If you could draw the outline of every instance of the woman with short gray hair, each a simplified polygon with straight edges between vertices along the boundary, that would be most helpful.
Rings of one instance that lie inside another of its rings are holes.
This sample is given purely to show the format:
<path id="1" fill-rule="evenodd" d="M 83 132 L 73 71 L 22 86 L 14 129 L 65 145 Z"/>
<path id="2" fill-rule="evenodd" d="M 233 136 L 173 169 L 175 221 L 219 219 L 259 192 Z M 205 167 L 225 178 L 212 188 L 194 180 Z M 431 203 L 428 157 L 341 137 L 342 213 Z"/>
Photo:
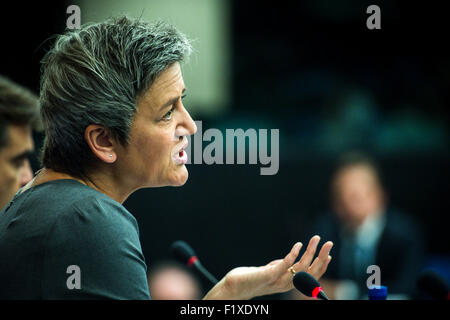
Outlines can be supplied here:
<path id="1" fill-rule="evenodd" d="M 191 47 L 187 38 L 173 27 L 164 23 L 151 24 L 138 20 L 120 17 L 70 31 L 58 37 L 54 46 L 42 60 L 41 97 L 41 112 L 46 135 L 42 156 L 43 168 L 32 182 L 19 192 L 0 215 L 0 298 L 17 299 L 149 299 L 145 261 L 140 244 L 136 219 L 121 205 L 129 195 L 142 187 L 182 186 L 188 179 L 186 146 L 188 135 L 195 134 L 197 127 L 182 103 L 185 90 L 180 63 L 188 57 Z M 292 274 L 299 271 L 307 271 L 318 279 L 324 273 L 330 260 L 331 241 L 324 244 L 317 258 L 312 262 L 319 240 L 317 236 L 312 238 L 304 255 L 294 264 L 301 247 L 300 243 L 295 244 L 287 256 L 261 267 L 244 267 L 233 269 L 208 292 L 204 299 L 244 299 L 293 289 Z"/>

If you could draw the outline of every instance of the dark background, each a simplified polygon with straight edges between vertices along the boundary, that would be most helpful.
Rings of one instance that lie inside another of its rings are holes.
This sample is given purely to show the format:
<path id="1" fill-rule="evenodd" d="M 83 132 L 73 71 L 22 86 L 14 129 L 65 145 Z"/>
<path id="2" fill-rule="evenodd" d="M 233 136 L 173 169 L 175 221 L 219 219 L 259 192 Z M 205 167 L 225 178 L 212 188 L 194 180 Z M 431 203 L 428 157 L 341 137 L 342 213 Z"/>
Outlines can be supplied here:
<path id="1" fill-rule="evenodd" d="M 450 58 L 447 46 L 448 30 L 445 7 L 432 2 L 414 4 L 400 1 L 305 1 L 289 2 L 232 1 L 232 102 L 227 113 L 220 118 L 202 118 L 204 128 L 280 128 L 280 170 L 275 176 L 259 176 L 259 165 L 189 165 L 189 181 L 181 188 L 164 188 L 140 190 L 132 195 L 124 204 L 138 219 L 144 253 L 151 271 L 152 263 L 171 258 L 169 248 L 173 241 L 183 239 L 193 246 L 207 268 L 219 278 L 235 266 L 260 265 L 285 255 L 295 241 L 308 242 L 304 237 L 308 224 L 316 215 L 329 209 L 329 181 L 335 159 L 343 152 L 356 149 L 367 152 L 378 160 L 383 171 L 391 205 L 407 213 L 421 224 L 426 235 L 429 262 L 436 256 L 449 259 L 450 249 L 448 237 L 449 185 L 448 110 L 449 106 Z M 39 85 L 39 61 L 52 43 L 52 35 L 64 31 L 68 2 L 60 1 L 53 4 L 28 4 L 14 3 L 2 7 L 0 25 L 2 37 L 0 72 L 38 93 Z M 371 4 L 379 4 L 382 14 L 382 30 L 366 29 L 366 7 Z M 43 137 L 36 135 L 37 150 Z M 39 165 L 35 160 L 32 165 L 36 170 Z"/>

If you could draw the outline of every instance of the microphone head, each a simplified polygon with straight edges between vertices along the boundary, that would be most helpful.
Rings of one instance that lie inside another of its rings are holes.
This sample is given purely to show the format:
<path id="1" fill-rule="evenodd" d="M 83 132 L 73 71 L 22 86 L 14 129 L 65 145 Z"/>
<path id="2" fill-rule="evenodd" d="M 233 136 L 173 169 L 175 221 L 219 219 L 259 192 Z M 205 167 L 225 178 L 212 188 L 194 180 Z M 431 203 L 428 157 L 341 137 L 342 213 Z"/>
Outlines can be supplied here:
<path id="1" fill-rule="evenodd" d="M 300 272 L 296 273 L 293 279 L 293 283 L 296 289 L 298 289 L 300 292 L 309 297 L 313 297 L 314 295 L 313 293 L 319 289 L 316 288 L 320 288 L 320 284 L 316 279 L 306 272 L 301 271 L 303 272 Z"/>
<path id="2" fill-rule="evenodd" d="M 186 242 L 180 240 L 175 242 L 174 242 L 171 247 L 172 254 L 173 254 L 178 261 L 184 264 L 186 264 L 190 266 L 194 261 L 193 262 L 194 257 L 196 260 L 196 255 L 194 251 Z"/>
<path id="3" fill-rule="evenodd" d="M 420 275 L 417 281 L 417 285 L 420 290 L 430 295 L 436 299 L 446 299 L 449 294 L 449 289 L 447 285 L 445 280 L 434 271 L 428 270 Z"/>

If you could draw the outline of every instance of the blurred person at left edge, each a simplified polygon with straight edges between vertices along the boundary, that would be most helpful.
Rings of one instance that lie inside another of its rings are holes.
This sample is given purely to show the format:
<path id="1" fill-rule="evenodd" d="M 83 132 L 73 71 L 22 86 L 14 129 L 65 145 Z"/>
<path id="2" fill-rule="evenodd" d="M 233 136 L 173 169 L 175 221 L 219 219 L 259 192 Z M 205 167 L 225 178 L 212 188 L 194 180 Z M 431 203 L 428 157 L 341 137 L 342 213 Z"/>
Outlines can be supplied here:
<path id="1" fill-rule="evenodd" d="M 41 129 L 39 118 L 39 101 L 37 96 L 25 88 L 0 75 L 0 208 L 3 208 L 13 197 L 16 192 L 33 178 L 33 174 L 30 166 L 29 157 L 33 152 L 34 146 L 32 135 L 32 129 Z"/>

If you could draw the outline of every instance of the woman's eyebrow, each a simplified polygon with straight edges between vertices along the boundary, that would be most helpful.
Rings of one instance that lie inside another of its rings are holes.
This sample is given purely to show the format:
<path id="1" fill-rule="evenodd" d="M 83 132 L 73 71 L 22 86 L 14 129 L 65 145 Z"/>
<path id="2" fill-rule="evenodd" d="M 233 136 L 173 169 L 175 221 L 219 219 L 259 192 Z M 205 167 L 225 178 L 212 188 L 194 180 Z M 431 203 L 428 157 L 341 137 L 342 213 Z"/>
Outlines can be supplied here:
<path id="1" fill-rule="evenodd" d="M 162 105 L 160 109 L 161 110 L 162 110 L 167 107 L 172 105 L 181 98 L 181 94 L 180 96 L 177 96 L 172 98 L 167 102 Z M 186 89 L 185 87 L 182 91 L 182 95 L 186 90 Z"/>

